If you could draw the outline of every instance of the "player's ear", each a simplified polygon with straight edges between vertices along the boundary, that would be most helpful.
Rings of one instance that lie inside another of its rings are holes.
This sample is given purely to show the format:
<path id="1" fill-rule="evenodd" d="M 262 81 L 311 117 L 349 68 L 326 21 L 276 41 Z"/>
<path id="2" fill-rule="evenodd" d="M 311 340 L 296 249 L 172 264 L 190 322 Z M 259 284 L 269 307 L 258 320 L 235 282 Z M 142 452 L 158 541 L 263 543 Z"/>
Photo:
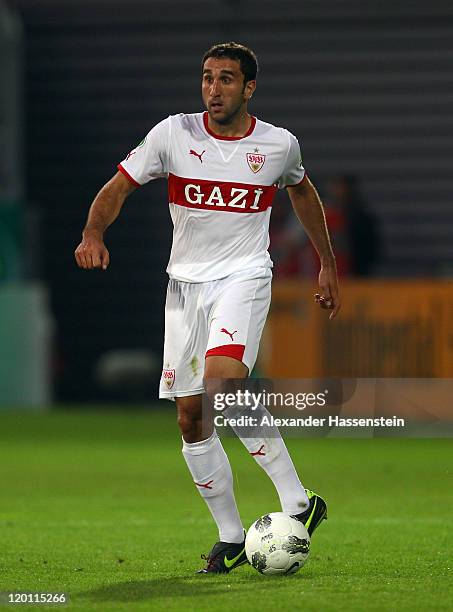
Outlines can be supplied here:
<path id="1" fill-rule="evenodd" d="M 249 100 L 252 96 L 256 88 L 256 82 L 255 80 L 251 80 L 247 82 L 246 83 L 244 89 L 244 95 L 246 100 Z"/>

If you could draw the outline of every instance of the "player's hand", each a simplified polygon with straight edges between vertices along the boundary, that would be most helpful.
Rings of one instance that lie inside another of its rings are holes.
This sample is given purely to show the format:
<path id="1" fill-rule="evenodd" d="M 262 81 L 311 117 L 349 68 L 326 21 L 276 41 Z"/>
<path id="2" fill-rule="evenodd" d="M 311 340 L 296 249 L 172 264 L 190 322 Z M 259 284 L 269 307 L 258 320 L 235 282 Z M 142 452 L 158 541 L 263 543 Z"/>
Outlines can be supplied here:
<path id="1" fill-rule="evenodd" d="M 322 309 L 332 310 L 329 319 L 331 320 L 336 316 L 339 311 L 341 306 L 339 294 L 337 272 L 335 262 L 321 267 L 319 275 L 319 285 L 321 293 L 314 296 L 316 301 Z"/>
<path id="2" fill-rule="evenodd" d="M 96 269 L 106 270 L 109 264 L 109 253 L 104 243 L 103 238 L 99 234 L 86 232 L 83 236 L 82 242 L 78 246 L 75 251 L 75 258 L 79 267 L 87 270 Z"/>

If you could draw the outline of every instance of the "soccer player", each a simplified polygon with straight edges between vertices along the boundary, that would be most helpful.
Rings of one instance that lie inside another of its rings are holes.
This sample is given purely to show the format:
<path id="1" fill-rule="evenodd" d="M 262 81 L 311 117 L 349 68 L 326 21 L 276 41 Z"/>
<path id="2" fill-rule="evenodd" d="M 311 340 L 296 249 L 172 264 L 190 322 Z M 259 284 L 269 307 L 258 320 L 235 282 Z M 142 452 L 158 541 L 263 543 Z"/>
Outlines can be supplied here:
<path id="1" fill-rule="evenodd" d="M 219 530 L 219 540 L 209 553 L 203 573 L 226 573 L 245 562 L 244 531 L 234 497 L 232 471 L 226 454 L 212 424 L 202 422 L 202 392 L 210 394 L 215 388 L 214 380 L 246 378 L 253 368 L 271 297 L 271 261 L 268 251 L 268 230 L 272 201 L 278 188 L 287 190 L 296 215 L 304 226 L 320 258 L 319 293 L 314 297 L 320 306 L 331 311 L 330 318 L 334 318 L 340 307 L 336 267 L 322 206 L 316 190 L 305 172 L 297 139 L 285 129 L 263 122 L 248 113 L 247 106 L 255 91 L 258 65 L 254 52 L 245 46 L 233 42 L 212 46 L 202 59 L 202 97 L 207 112 L 170 116 L 154 126 L 144 139 L 118 166 L 118 171 L 97 195 L 91 206 L 81 242 L 75 252 L 76 263 L 83 269 L 108 268 L 109 253 L 104 243 L 104 233 L 118 215 L 127 196 L 148 181 L 162 177 L 168 180 L 169 206 L 174 228 L 172 249 L 167 269 L 169 276 L 165 314 L 165 338 L 160 397 L 175 400 L 183 444 L 182 452 L 195 485 L 206 502 Z M 303 487 L 281 436 L 276 428 L 270 435 L 240 438 L 247 450 L 270 477 L 277 490 L 283 511 L 301 520 L 311 535 L 327 514 L 326 503 L 321 497 Z M 268 412 L 259 406 L 262 415 Z"/>

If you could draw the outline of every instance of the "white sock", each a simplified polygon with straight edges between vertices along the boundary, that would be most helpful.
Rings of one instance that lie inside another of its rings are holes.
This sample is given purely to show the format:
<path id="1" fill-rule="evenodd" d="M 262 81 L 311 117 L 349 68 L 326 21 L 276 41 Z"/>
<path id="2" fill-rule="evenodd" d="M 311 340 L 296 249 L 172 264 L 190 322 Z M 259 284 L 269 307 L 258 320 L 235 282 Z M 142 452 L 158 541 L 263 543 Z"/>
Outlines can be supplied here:
<path id="1" fill-rule="evenodd" d="M 231 543 L 242 543 L 244 539 L 244 530 L 239 515 L 233 491 L 233 478 L 230 464 L 227 456 L 215 431 L 210 438 L 196 443 L 188 443 L 183 440 L 183 455 L 199 492 L 204 499 L 217 525 L 219 532 L 219 540 Z"/>
<path id="2" fill-rule="evenodd" d="M 310 504 L 304 488 L 300 481 L 283 439 L 277 427 L 266 425 L 263 429 L 258 427 L 248 431 L 240 427 L 232 427 L 246 448 L 271 479 L 275 486 L 281 503 L 282 511 L 292 515 L 298 514 L 306 510 Z M 265 415 L 270 418 L 270 414 L 264 406 L 260 405 L 250 414 L 260 422 Z M 242 437 L 246 433 L 257 437 Z"/>

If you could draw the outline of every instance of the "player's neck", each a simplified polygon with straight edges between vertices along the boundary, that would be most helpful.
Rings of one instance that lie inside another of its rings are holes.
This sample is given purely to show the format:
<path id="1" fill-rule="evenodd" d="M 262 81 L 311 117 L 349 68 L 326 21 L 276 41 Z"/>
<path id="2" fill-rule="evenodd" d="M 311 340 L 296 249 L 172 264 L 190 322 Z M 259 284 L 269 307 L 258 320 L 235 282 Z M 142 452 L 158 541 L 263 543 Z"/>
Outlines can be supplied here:
<path id="1" fill-rule="evenodd" d="M 235 117 L 230 124 L 220 124 L 216 122 L 208 115 L 208 125 L 210 130 L 221 137 L 234 137 L 239 138 L 245 136 L 250 129 L 252 122 L 252 118 L 248 113 L 246 109 L 242 114 Z"/>

